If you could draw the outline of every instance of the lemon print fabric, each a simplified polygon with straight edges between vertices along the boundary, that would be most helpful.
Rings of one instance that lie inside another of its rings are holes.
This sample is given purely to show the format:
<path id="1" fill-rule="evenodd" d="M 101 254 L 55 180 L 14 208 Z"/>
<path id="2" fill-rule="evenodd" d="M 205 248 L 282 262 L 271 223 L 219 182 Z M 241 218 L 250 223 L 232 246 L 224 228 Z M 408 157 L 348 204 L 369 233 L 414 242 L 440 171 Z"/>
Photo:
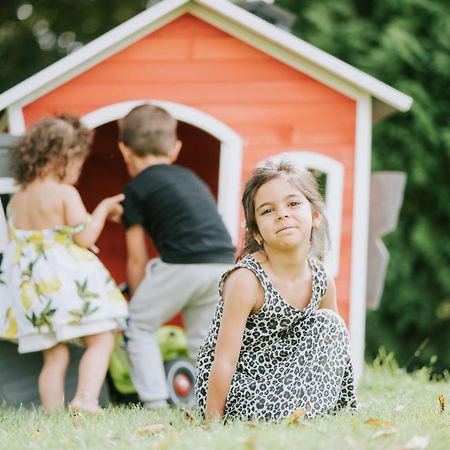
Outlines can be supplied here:
<path id="1" fill-rule="evenodd" d="M 127 316 L 127 306 L 126 301 L 109 273 L 97 257 L 91 251 L 76 244 L 73 239 L 73 235 L 81 231 L 88 222 L 88 218 L 84 223 L 76 226 L 63 226 L 37 231 L 27 231 L 15 229 L 9 223 L 11 239 L 3 256 L 0 268 L 0 338 L 18 341 L 21 352 L 21 342 L 32 341 L 36 343 L 42 338 L 42 349 L 35 345 L 31 351 L 48 348 L 50 339 L 56 339 L 55 344 L 66 337 L 75 338 L 105 330 L 105 324 L 111 329 L 124 327 Z"/>

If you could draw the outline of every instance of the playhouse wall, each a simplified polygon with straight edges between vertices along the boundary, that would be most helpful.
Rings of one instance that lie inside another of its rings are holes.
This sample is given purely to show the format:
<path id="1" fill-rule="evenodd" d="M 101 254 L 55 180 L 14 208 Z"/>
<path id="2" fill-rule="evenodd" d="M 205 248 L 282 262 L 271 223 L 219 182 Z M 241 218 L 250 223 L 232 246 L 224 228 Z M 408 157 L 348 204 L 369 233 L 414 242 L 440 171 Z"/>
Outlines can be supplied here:
<path id="1" fill-rule="evenodd" d="M 247 179 L 253 167 L 263 159 L 281 152 L 306 150 L 325 154 L 341 162 L 345 167 L 340 267 L 337 282 L 339 308 L 348 324 L 349 308 L 355 136 L 355 123 L 356 105 L 355 101 L 205 22 L 190 15 L 186 14 L 83 73 L 25 107 L 24 111 L 26 124 L 32 123 L 45 115 L 67 110 L 82 115 L 110 104 L 137 99 L 164 100 L 189 105 L 215 117 L 235 130 L 244 140 L 242 183 Z"/>

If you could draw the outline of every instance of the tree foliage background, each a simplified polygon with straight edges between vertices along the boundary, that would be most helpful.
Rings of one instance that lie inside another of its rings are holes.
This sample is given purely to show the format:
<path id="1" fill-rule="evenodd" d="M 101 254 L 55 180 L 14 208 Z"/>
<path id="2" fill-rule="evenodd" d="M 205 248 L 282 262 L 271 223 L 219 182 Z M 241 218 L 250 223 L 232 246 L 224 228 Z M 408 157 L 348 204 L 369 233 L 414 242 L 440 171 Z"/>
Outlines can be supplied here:
<path id="1" fill-rule="evenodd" d="M 450 114 L 450 4 L 445 0 L 294 0 L 279 0 L 275 2 L 298 15 L 292 32 L 316 46 L 413 97 L 414 103 L 410 112 L 397 114 L 381 121 L 374 129 L 373 142 L 373 170 L 394 170 L 405 171 L 408 177 L 404 200 L 397 230 L 384 239 L 391 256 L 385 288 L 380 308 L 367 314 L 367 357 L 374 357 L 381 346 L 396 353 L 399 363 L 411 369 L 432 362 L 437 372 L 450 368 Z"/>
<path id="2" fill-rule="evenodd" d="M 410 112 L 390 116 L 375 126 L 373 138 L 373 170 L 404 170 L 408 177 L 404 201 L 397 230 L 384 239 L 391 256 L 382 304 L 377 311 L 369 311 L 367 321 L 367 358 L 374 358 L 380 346 L 395 353 L 400 364 L 410 369 L 423 365 L 433 364 L 437 373 L 450 368 L 450 180 L 450 8 L 448 0 L 275 0 L 277 4 L 295 13 L 297 18 L 292 32 L 303 39 L 413 97 L 414 104 Z M 134 15 L 158 0 L 11 0 L 2 0 L 0 11 L 0 93 Z"/>

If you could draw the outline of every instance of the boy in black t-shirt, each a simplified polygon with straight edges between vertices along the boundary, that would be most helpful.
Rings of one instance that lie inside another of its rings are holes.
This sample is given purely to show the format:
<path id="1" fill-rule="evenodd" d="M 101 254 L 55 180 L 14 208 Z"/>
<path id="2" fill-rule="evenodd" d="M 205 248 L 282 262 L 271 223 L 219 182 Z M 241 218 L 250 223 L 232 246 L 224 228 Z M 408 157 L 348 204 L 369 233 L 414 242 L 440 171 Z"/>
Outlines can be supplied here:
<path id="1" fill-rule="evenodd" d="M 165 407 L 168 396 L 163 364 L 155 336 L 156 331 L 162 324 L 181 311 L 187 332 L 190 356 L 195 359 L 199 348 L 206 336 L 217 302 L 218 285 L 221 274 L 227 270 L 234 261 L 234 248 L 208 187 L 190 170 L 173 164 L 182 146 L 176 135 L 177 121 L 162 108 L 146 104 L 134 108 L 119 124 L 119 147 L 132 179 L 123 190 L 125 195 L 123 221 L 126 231 L 127 257 L 127 276 L 131 294 L 129 327 L 126 333 L 128 340 L 128 348 L 132 366 L 132 378 L 140 398 L 147 408 Z M 159 252 L 160 257 L 149 261 L 145 239 L 146 233 L 150 236 Z"/>

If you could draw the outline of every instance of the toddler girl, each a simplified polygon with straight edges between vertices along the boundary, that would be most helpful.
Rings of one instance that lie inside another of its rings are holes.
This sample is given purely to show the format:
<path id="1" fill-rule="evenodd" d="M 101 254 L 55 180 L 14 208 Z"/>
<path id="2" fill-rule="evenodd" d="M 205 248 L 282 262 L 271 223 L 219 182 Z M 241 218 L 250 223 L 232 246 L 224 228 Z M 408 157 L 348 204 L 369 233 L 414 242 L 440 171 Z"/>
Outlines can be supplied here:
<path id="1" fill-rule="evenodd" d="M 8 204 L 8 220 L 10 241 L 3 257 L 0 287 L 0 337 L 17 340 L 19 353 L 43 351 L 43 364 L 38 383 L 41 401 L 45 409 L 52 410 L 64 405 L 64 382 L 69 360 L 68 341 L 81 337 L 85 348 L 79 367 L 79 376 L 76 392 L 70 406 L 74 409 L 96 413 L 101 411 L 97 401 L 106 373 L 110 354 L 114 345 L 113 330 L 122 328 L 127 315 L 126 302 L 110 275 L 98 259 L 88 248 L 92 247 L 101 233 L 106 219 L 119 220 L 122 209 L 119 202 L 123 200 L 122 194 L 107 198 L 100 202 L 91 215 L 87 213 L 80 196 L 74 185 L 78 180 L 83 163 L 88 153 L 91 137 L 90 133 L 74 116 L 62 115 L 57 118 L 45 118 L 29 128 L 12 154 L 13 170 L 20 188 Z"/>

